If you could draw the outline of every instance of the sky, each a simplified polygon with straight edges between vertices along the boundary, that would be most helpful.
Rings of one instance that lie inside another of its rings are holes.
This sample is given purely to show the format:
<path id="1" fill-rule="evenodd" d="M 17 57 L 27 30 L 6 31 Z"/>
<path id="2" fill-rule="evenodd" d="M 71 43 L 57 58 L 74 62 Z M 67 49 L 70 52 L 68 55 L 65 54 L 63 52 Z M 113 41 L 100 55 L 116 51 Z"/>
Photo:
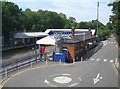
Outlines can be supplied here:
<path id="1" fill-rule="evenodd" d="M 54 11 L 58 13 L 63 13 L 68 17 L 73 17 L 75 18 L 77 22 L 85 21 L 89 21 L 97 19 L 97 2 L 99 1 L 99 16 L 98 20 L 104 24 L 107 24 L 105 23 L 109 22 L 109 16 L 112 15 L 112 10 L 111 12 L 112 7 L 108 7 L 107 4 L 111 2 L 111 0 L 8 0 L 8 1 L 13 2 L 18 5 L 18 6 L 24 10 L 28 8 L 29 8 L 34 11 L 37 11 L 41 9 L 44 10 Z"/>

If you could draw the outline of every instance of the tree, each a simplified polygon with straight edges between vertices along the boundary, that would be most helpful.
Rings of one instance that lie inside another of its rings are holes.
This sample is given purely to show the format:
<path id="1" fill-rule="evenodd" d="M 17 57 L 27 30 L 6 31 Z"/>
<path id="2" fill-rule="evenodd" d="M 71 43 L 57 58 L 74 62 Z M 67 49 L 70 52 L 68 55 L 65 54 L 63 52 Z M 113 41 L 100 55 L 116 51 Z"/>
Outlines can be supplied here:
<path id="1" fill-rule="evenodd" d="M 108 6 L 112 6 L 112 8 L 113 6 L 112 11 L 114 15 L 110 16 L 110 21 L 112 22 L 113 26 L 113 32 L 115 33 L 119 46 L 120 44 L 120 1 L 116 2 L 115 2 L 108 4 Z"/>
<path id="2" fill-rule="evenodd" d="M 7 2 L 2 2 L 2 34 L 4 37 L 5 38 L 5 42 L 8 42 L 9 44 L 9 40 L 12 39 L 12 35 L 16 30 L 17 29 L 19 28 L 19 18 L 20 20 L 19 16 L 21 15 L 22 9 L 21 9 L 15 4 L 11 2 L 9 2 L 5 1 Z"/>

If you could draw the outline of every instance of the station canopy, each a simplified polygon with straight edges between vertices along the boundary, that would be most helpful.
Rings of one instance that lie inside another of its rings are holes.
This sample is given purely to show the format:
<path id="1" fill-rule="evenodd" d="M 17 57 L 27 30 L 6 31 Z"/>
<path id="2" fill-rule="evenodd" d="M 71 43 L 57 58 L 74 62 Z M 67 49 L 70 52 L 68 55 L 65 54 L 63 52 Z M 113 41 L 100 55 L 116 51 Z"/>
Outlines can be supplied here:
<path id="1" fill-rule="evenodd" d="M 14 37 L 15 38 L 30 38 L 41 37 L 48 36 L 48 34 L 43 32 L 19 32 L 15 34 Z"/>
<path id="2" fill-rule="evenodd" d="M 48 29 L 44 32 L 48 34 L 52 31 L 53 32 L 71 32 L 71 29 Z M 80 33 L 86 32 L 90 29 L 75 29 L 76 32 L 82 32 Z M 95 29 L 91 29 L 92 33 L 92 35 L 95 35 L 95 31 L 97 31 Z"/>
<path id="3" fill-rule="evenodd" d="M 54 37 L 55 36 L 49 36 L 51 35 L 47 36 L 37 41 L 36 40 L 36 44 L 45 45 L 55 45 L 56 41 Z"/>

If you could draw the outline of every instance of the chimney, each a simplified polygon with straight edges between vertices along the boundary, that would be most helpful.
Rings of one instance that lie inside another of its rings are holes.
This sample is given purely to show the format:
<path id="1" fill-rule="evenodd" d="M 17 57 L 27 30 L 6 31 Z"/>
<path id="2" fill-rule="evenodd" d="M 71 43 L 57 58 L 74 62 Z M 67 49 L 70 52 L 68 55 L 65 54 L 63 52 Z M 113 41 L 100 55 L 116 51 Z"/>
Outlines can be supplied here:
<path id="1" fill-rule="evenodd" d="M 92 32 L 90 27 L 89 30 L 88 28 L 90 39 L 92 36 Z"/>
<path id="2" fill-rule="evenodd" d="M 75 31 L 74 27 L 73 26 L 71 30 L 72 34 L 72 37 L 74 37 Z"/>

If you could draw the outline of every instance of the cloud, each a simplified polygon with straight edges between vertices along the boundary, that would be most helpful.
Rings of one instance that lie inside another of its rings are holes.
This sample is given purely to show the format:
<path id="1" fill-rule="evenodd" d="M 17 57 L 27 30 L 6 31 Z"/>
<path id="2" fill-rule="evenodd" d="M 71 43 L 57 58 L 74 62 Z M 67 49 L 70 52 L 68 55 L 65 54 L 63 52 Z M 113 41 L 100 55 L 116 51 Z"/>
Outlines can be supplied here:
<path id="1" fill-rule="evenodd" d="M 119 2 L 120 0 L 109 0 L 112 2 Z"/>

